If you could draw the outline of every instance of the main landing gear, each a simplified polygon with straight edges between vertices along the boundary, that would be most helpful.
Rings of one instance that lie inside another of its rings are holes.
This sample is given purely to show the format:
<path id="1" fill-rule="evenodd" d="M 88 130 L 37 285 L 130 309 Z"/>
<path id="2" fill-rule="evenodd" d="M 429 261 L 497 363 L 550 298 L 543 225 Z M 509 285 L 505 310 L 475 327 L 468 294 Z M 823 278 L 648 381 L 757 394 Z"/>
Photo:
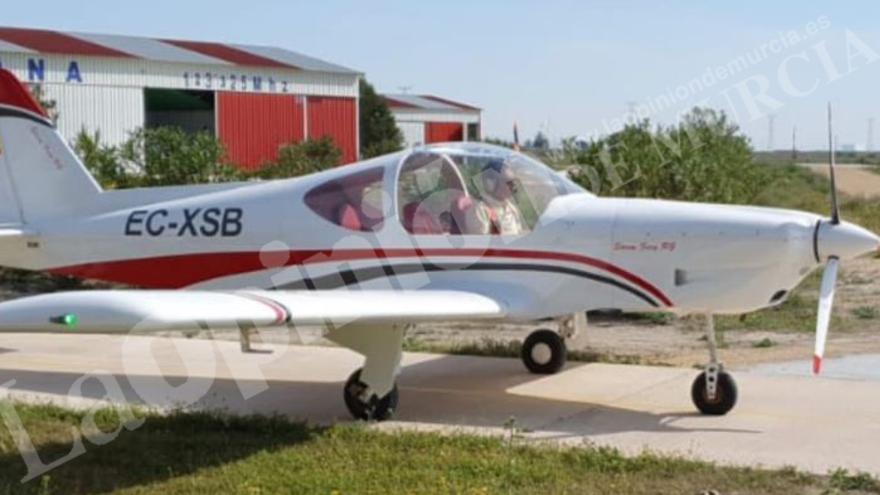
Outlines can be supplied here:
<path id="1" fill-rule="evenodd" d="M 356 419 L 368 421 L 382 421 L 390 419 L 396 411 L 399 399 L 396 378 L 399 373 L 402 354 L 402 346 L 405 329 L 403 325 L 381 326 L 352 324 L 345 326 L 331 328 L 326 335 L 328 339 L 363 355 L 365 359 L 363 367 L 355 371 L 348 379 L 343 389 L 343 399 L 351 415 Z"/>
<path id="2" fill-rule="evenodd" d="M 737 386 L 732 376 L 723 369 L 722 363 L 718 361 L 717 342 L 713 315 L 709 314 L 706 317 L 706 337 L 709 350 L 710 360 L 705 369 L 694 381 L 691 388 L 691 394 L 694 405 L 703 415 L 724 415 L 735 407 L 738 396 Z"/>
<path id="3" fill-rule="evenodd" d="M 586 329 L 586 313 L 578 313 L 560 321 L 558 332 L 548 329 L 539 329 L 531 333 L 523 343 L 521 351 L 521 358 L 525 366 L 532 374 L 555 374 L 564 368 L 567 358 L 567 352 L 566 339 L 570 339 Z"/>

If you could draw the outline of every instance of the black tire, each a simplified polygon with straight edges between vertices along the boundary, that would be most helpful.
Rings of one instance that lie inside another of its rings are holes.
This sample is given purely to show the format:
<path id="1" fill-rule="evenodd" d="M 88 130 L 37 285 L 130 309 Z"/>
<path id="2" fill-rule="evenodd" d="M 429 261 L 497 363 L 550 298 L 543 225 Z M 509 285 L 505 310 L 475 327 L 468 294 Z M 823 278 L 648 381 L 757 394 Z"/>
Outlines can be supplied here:
<path id="1" fill-rule="evenodd" d="M 707 393 L 706 386 L 707 374 L 704 372 L 697 376 L 693 383 L 691 393 L 693 402 L 696 407 L 702 414 L 709 415 L 724 415 L 734 408 L 737 402 L 738 396 L 738 391 L 736 383 L 733 378 L 729 373 L 723 371 L 718 374 L 718 381 L 716 389 L 715 399 L 710 401 Z"/>
<path id="2" fill-rule="evenodd" d="M 391 392 L 380 399 L 374 395 L 366 402 L 361 398 L 361 393 L 367 386 L 360 381 L 361 369 L 359 369 L 350 375 L 344 387 L 344 400 L 347 407 L 352 416 L 356 419 L 367 421 L 384 421 L 390 419 L 393 415 L 398 406 L 399 396 L 398 390 L 396 382 Z"/>
<path id="3" fill-rule="evenodd" d="M 521 357 L 524 364 L 531 373 L 538 374 L 554 374 L 560 371 L 565 365 L 567 357 L 567 348 L 564 340 L 557 332 L 546 329 L 540 329 L 531 333 L 526 339 L 522 346 Z M 545 356 L 539 356 L 542 352 Z"/>

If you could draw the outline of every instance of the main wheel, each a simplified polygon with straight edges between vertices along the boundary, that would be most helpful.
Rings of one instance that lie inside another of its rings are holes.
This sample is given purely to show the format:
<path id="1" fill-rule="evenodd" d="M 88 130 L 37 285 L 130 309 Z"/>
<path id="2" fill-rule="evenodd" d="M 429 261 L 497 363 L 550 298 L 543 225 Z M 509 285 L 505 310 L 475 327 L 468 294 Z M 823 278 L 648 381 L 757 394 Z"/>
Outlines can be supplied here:
<path id="1" fill-rule="evenodd" d="M 567 351 L 564 339 L 556 332 L 548 329 L 540 329 L 531 333 L 526 339 L 522 346 L 521 357 L 524 364 L 529 371 L 535 374 L 554 374 L 561 370 L 566 363 Z"/>
<path id="2" fill-rule="evenodd" d="M 355 419 L 370 421 L 384 421 L 392 417 L 398 405 L 399 396 L 396 382 L 391 392 L 381 398 L 373 394 L 368 398 L 364 397 L 364 392 L 368 389 L 367 385 L 360 381 L 360 377 L 362 369 L 357 369 L 348 379 L 344 388 L 344 401 L 349 411 Z"/>
<path id="3" fill-rule="evenodd" d="M 722 371 L 718 373 L 718 380 L 714 399 L 710 400 L 706 388 L 707 376 L 706 372 L 701 373 L 693 382 L 691 392 L 693 402 L 696 407 L 702 414 L 709 415 L 724 415 L 734 408 L 736 404 L 738 396 L 738 391 L 736 383 L 731 375 L 726 372 Z"/>

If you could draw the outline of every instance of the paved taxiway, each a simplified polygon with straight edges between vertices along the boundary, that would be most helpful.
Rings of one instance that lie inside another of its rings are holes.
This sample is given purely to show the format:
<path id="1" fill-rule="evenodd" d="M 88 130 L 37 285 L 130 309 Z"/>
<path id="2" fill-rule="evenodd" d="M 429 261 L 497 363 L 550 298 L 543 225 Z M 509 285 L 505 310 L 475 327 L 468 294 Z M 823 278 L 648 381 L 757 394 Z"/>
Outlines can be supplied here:
<path id="1" fill-rule="evenodd" d="M 503 433 L 503 424 L 512 416 L 530 439 L 577 445 L 587 442 L 615 446 L 632 453 L 645 448 L 732 464 L 797 467 L 822 474 L 837 466 L 880 474 L 880 381 L 873 379 L 816 378 L 786 374 L 787 367 L 735 372 L 740 389 L 740 405 L 727 417 L 703 417 L 695 414 L 688 395 L 695 370 L 685 369 L 574 363 L 557 376 L 537 377 L 526 373 L 518 360 L 407 353 L 400 381 L 401 406 L 396 420 L 377 427 L 384 428 L 460 429 Z M 277 412 L 318 422 L 349 419 L 342 401 L 342 383 L 361 362 L 357 354 L 338 348 L 269 345 L 275 352 L 242 354 L 236 342 L 116 336 L 0 334 L 0 384 L 5 384 L 3 394 L 27 400 L 50 400 L 62 405 L 82 406 L 105 397 L 107 388 L 119 388 L 125 399 L 158 407 L 186 406 L 220 408 L 233 412 Z"/>

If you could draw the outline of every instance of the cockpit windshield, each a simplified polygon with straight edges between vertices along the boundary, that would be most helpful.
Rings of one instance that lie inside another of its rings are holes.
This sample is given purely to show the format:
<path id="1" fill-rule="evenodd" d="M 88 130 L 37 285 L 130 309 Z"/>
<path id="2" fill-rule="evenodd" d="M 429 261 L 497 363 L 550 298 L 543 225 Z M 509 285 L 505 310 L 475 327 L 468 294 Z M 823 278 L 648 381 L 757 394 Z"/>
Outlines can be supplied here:
<path id="1" fill-rule="evenodd" d="M 477 144 L 460 144 L 429 147 L 413 152 L 402 165 L 398 179 L 398 201 L 400 217 L 405 228 L 415 234 L 520 235 L 533 230 L 543 212 L 555 197 L 583 191 L 580 187 L 537 161 L 523 154 L 502 148 Z"/>

